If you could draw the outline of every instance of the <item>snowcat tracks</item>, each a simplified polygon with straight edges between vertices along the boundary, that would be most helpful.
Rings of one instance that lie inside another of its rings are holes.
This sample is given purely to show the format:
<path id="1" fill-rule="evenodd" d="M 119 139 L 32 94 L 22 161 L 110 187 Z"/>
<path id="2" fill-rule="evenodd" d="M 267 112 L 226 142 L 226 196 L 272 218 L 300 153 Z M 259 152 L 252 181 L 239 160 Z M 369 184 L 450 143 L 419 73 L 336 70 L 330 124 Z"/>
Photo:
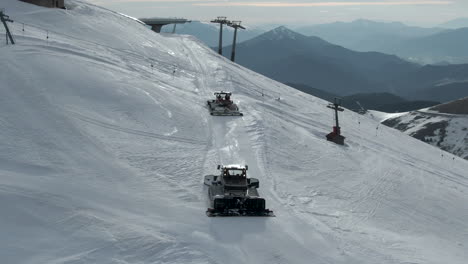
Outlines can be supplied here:
<path id="1" fill-rule="evenodd" d="M 209 217 L 275 217 L 273 211 L 267 209 L 263 211 L 247 211 L 232 209 L 231 210 L 217 211 L 211 208 L 210 208 L 206 211 L 206 215 Z"/>
<path id="2" fill-rule="evenodd" d="M 220 112 L 222 113 L 218 112 L 210 112 L 211 115 L 216 116 L 243 116 L 243 113 L 228 113 Z"/>
<path id="3" fill-rule="evenodd" d="M 218 198 L 214 199 L 213 204 L 213 208 L 209 208 L 206 213 L 208 217 L 224 216 L 224 217 L 228 216 L 230 217 L 237 216 L 244 216 L 267 217 L 274 216 L 273 211 L 265 208 L 265 199 L 261 198 L 251 198 L 243 200 L 242 205 L 239 204 L 240 199 L 235 197 L 233 198 Z"/>
<path id="4" fill-rule="evenodd" d="M 216 111 L 212 105 L 215 101 L 213 100 L 211 101 L 207 101 L 208 108 L 210 112 L 210 115 L 215 116 L 243 116 L 243 113 L 242 113 L 238 111 L 227 110 L 221 111 Z"/>

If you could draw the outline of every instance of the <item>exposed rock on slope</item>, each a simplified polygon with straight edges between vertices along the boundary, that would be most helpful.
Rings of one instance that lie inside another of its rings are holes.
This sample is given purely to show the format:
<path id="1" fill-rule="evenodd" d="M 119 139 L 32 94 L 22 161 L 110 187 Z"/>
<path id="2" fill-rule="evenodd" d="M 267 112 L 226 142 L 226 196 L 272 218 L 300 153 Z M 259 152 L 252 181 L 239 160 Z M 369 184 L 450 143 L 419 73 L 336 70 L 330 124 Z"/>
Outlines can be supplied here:
<path id="1" fill-rule="evenodd" d="M 398 129 L 411 136 L 466 159 L 468 159 L 468 98 L 464 98 L 459 100 L 433 107 L 429 110 L 415 111 L 393 118 L 386 119 L 382 124 Z"/>

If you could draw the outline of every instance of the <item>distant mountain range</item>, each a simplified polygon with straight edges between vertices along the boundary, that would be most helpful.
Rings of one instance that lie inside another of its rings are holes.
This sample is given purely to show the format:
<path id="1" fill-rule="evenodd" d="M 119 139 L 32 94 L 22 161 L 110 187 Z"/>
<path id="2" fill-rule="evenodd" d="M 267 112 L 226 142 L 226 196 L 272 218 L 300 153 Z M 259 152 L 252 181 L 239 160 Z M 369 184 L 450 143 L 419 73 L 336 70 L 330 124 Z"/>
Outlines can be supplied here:
<path id="1" fill-rule="evenodd" d="M 176 34 L 183 34 L 192 35 L 205 43 L 211 47 L 217 47 L 219 43 L 219 24 L 203 23 L 198 21 L 194 21 L 186 24 L 178 24 L 176 28 Z M 252 28 L 247 27 L 246 30 L 239 30 L 238 32 L 237 41 L 240 42 L 250 39 L 259 35 L 263 33 L 264 31 L 260 29 Z M 227 26 L 223 26 L 223 46 L 231 45 L 233 41 L 233 29 Z M 174 30 L 172 25 L 162 27 L 162 32 L 166 33 L 170 33 Z"/>
<path id="2" fill-rule="evenodd" d="M 446 84 L 438 85 L 428 88 L 413 92 L 411 98 L 418 98 L 422 100 L 428 100 L 432 98 L 439 98 L 440 101 L 445 102 L 458 99 L 467 96 L 468 92 L 468 81 L 466 82 L 455 82 Z"/>
<path id="3" fill-rule="evenodd" d="M 350 22 L 336 22 L 327 24 L 311 25 L 297 28 L 294 30 L 306 36 L 316 36 L 326 41 L 352 50 L 364 52 L 374 51 L 398 56 L 406 60 L 422 64 L 451 64 L 468 63 L 468 38 L 468 18 L 461 18 L 444 23 L 434 28 L 428 28 L 409 26 L 399 22 L 379 22 L 361 19 Z M 193 35 L 211 47 L 218 47 L 219 26 L 214 24 L 195 21 L 187 24 L 177 25 L 176 33 Z M 271 29 L 271 26 L 257 26 L 253 28 L 248 26 L 246 30 L 239 31 L 238 42 L 242 42 L 253 38 L 265 32 L 265 28 Z M 223 46 L 227 46 L 232 44 L 233 33 L 231 28 L 225 27 L 223 37 Z M 162 32 L 172 32 L 173 26 L 164 26 Z"/>
<path id="4" fill-rule="evenodd" d="M 373 51 L 396 55 L 406 60 L 422 64 L 451 64 L 468 63 L 468 49 L 464 48 L 468 45 L 468 18 L 459 18 L 432 28 L 409 26 L 399 22 L 378 22 L 364 19 L 360 19 L 350 22 L 336 22 L 327 24 L 311 25 L 297 28 L 294 30 L 306 36 L 316 36 L 326 41 L 352 50 L 365 52 Z M 192 35 L 201 40 L 211 47 L 218 47 L 219 25 L 194 21 L 188 24 L 177 25 L 177 33 Z M 258 26 L 254 28 L 249 27 L 245 30 L 239 31 L 238 42 L 242 42 L 253 38 L 265 32 L 265 28 L 271 29 L 271 25 L 262 27 Z M 223 46 L 231 45 L 233 36 L 232 29 L 225 27 L 223 38 Z M 172 32 L 172 26 L 163 27 L 163 32 Z"/>
<path id="5" fill-rule="evenodd" d="M 352 22 L 336 22 L 328 24 L 323 24 L 301 27 L 296 29 L 297 32 L 309 36 L 317 36 L 329 42 L 357 51 L 380 51 L 382 47 L 390 46 L 405 40 L 421 37 L 425 37 L 445 30 L 441 28 L 431 28 L 411 27 L 399 22 L 394 22 L 386 23 L 360 19 Z"/>
<path id="6" fill-rule="evenodd" d="M 392 45 L 382 45 L 380 49 L 375 49 L 390 54 L 395 54 L 404 58 L 425 63 L 439 63 L 443 62 L 452 63 L 464 63 L 468 62 L 468 28 L 459 28 L 461 29 L 447 30 L 432 35 L 402 40 Z"/>
<path id="7" fill-rule="evenodd" d="M 332 93 L 348 95 L 360 92 L 377 92 L 388 91 L 393 88 L 388 82 L 393 79 L 419 67 L 417 64 L 410 63 L 395 56 L 374 52 L 356 52 L 327 42 L 317 37 L 308 37 L 293 31 L 285 27 L 279 27 L 252 39 L 238 44 L 236 61 L 240 64 L 276 80 L 284 82 L 302 83 Z M 225 48 L 226 55 L 230 53 L 231 46 Z"/>
<path id="8" fill-rule="evenodd" d="M 279 27 L 252 39 L 238 44 L 236 62 L 257 72 L 284 83 L 299 83 L 322 90 L 329 93 L 344 96 L 359 93 L 375 93 L 388 92 L 414 100 L 445 101 L 438 98 L 438 92 L 443 85 L 450 85 L 458 82 L 463 87 L 468 76 L 468 65 L 424 66 L 408 62 L 395 56 L 376 52 L 357 52 L 330 43 L 317 37 L 308 37 L 293 31 L 285 27 Z M 468 95 L 468 89 L 459 88 L 453 94 L 445 93 L 445 100 L 451 100 Z M 225 55 L 229 57 L 231 46 L 224 48 Z"/>
<path id="9" fill-rule="evenodd" d="M 466 27 L 468 27 L 468 18 L 464 17 L 466 18 L 459 18 L 443 23 L 439 25 L 439 27 L 444 28 L 456 29 Z"/>
<path id="10" fill-rule="evenodd" d="M 397 79 L 393 81 L 394 86 L 398 88 L 398 94 L 408 98 L 422 100 L 434 100 L 442 102 L 452 101 L 460 98 L 468 96 L 468 64 L 461 64 L 457 65 L 428 65 L 421 67 L 414 71 L 411 71 Z"/>
<path id="11" fill-rule="evenodd" d="M 341 96 L 323 91 L 319 89 L 302 84 L 286 83 L 287 85 L 330 102 L 333 102 L 334 98 L 341 98 L 343 106 L 347 108 L 358 112 L 364 110 L 375 110 L 390 113 L 412 111 L 437 105 L 441 102 L 431 101 L 415 101 L 407 100 L 399 96 L 394 95 L 390 93 L 367 93 L 355 94 L 341 97 Z"/>
<path id="12" fill-rule="evenodd" d="M 298 32 L 308 36 L 317 36 L 332 43 L 357 51 L 376 51 L 396 55 L 408 60 L 424 64 L 445 63 L 468 63 L 468 29 L 460 28 L 454 30 L 446 28 L 452 28 L 456 25 L 463 27 L 468 27 L 468 19 L 461 19 L 446 23 L 436 28 L 427 28 L 408 26 L 399 22 L 378 22 L 360 19 L 352 22 L 338 22 L 327 24 L 316 25 L 297 28 Z"/>

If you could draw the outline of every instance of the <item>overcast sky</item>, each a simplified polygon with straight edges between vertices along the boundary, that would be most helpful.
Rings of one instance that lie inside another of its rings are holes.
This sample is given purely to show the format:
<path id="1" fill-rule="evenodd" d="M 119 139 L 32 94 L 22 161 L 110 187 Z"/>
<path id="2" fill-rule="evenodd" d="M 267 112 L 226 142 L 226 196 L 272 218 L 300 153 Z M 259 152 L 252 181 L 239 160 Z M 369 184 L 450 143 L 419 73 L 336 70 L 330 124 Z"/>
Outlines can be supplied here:
<path id="1" fill-rule="evenodd" d="M 317 0 L 218 0 L 87 0 L 107 8 L 136 17 L 181 17 L 193 20 L 208 21 L 218 16 L 226 16 L 231 20 L 241 20 L 246 24 L 284 24 L 288 25 L 324 23 L 338 21 L 349 21 L 361 18 L 382 21 L 399 21 L 410 25 L 427 26 L 433 26 L 460 17 L 468 17 L 468 0 L 335 0 L 331 1 Z"/>

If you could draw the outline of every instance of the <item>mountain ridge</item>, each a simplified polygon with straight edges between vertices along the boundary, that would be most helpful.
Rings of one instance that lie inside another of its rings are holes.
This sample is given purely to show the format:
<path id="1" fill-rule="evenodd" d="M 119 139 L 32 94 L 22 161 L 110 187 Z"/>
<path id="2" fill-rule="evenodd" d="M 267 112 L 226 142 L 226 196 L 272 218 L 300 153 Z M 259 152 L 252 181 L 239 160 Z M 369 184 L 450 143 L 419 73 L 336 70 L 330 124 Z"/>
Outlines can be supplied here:
<path id="1" fill-rule="evenodd" d="M 237 45 L 236 62 L 246 67 L 284 83 L 300 83 L 342 96 L 359 93 L 388 92 L 413 100 L 438 101 L 437 92 L 428 93 L 428 96 L 422 96 L 422 91 L 437 90 L 437 86 L 442 82 L 461 82 L 466 78 L 464 74 L 468 64 L 452 65 L 421 65 L 403 60 L 395 55 L 391 55 L 378 52 L 356 52 L 328 42 L 318 37 L 304 37 L 300 34 L 295 37 L 287 37 L 293 34 L 289 30 L 277 40 L 271 40 L 271 35 L 278 37 L 282 30 L 275 32 L 270 31 Z M 455 90 L 444 97 L 450 100 L 457 96 L 468 96 L 467 92 L 462 90 Z M 225 54 L 230 54 L 231 46 L 224 48 Z"/>
<path id="2" fill-rule="evenodd" d="M 468 18 L 464 17 L 460 18 L 459 18 L 445 22 L 439 25 L 439 27 L 455 29 L 464 27 L 468 27 Z"/>
<path id="3" fill-rule="evenodd" d="M 400 22 L 380 22 L 362 19 L 358 19 L 351 22 L 337 22 L 333 23 L 308 26 L 297 28 L 298 32 L 302 33 L 309 36 L 313 35 L 321 37 L 328 41 L 356 51 L 384 51 L 383 47 L 391 46 L 409 38 L 428 36 L 445 30 L 441 28 L 427 28 L 408 26 Z"/>
<path id="4" fill-rule="evenodd" d="M 468 42 L 466 34 L 462 28 L 446 28 L 442 27 L 428 28 L 409 26 L 399 22 L 379 22 L 368 20 L 357 20 L 350 22 L 345 22 L 325 24 L 301 27 L 296 30 L 308 36 L 313 35 L 318 36 L 328 41 L 356 51 L 376 51 L 390 54 L 394 54 L 407 60 L 423 64 L 434 64 L 443 62 L 456 63 L 468 63 L 468 57 L 464 48 Z M 464 26 L 468 28 L 468 24 Z"/>

